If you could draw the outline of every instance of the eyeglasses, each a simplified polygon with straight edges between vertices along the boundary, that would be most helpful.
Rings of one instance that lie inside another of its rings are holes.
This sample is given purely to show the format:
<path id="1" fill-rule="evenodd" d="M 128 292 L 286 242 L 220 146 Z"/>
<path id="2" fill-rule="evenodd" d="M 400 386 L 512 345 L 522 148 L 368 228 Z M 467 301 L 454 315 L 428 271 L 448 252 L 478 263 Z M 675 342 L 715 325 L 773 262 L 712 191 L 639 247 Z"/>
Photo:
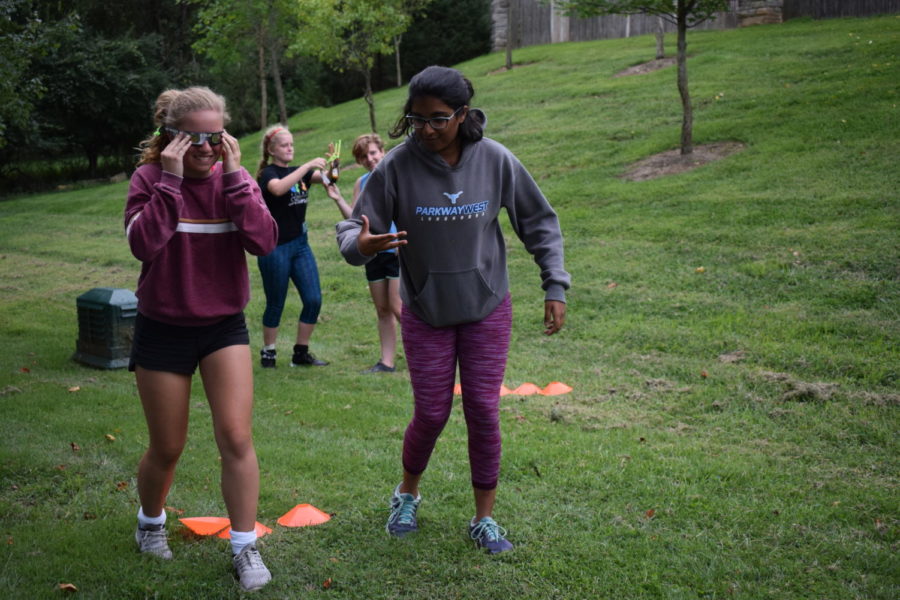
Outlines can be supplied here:
<path id="1" fill-rule="evenodd" d="M 206 132 L 195 132 L 183 131 L 173 128 L 166 127 L 165 130 L 173 139 L 180 133 L 187 135 L 190 139 L 190 144 L 197 146 L 203 145 L 208 140 L 210 145 L 218 145 L 222 143 L 224 131 L 210 133 Z"/>
<path id="2" fill-rule="evenodd" d="M 423 129 L 426 123 L 434 130 L 441 130 L 446 128 L 448 124 L 464 106 L 460 106 L 449 116 L 444 116 L 427 118 L 414 115 L 406 115 L 405 117 L 409 125 L 416 129 Z"/>

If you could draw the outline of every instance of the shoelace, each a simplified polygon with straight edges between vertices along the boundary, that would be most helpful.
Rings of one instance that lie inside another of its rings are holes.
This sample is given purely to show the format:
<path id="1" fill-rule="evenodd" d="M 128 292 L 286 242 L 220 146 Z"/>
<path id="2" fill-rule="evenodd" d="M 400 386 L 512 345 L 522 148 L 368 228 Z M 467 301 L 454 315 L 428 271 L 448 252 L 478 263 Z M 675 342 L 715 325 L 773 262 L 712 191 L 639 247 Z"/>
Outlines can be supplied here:
<path id="1" fill-rule="evenodd" d="M 167 535 L 165 529 L 161 529 L 157 530 L 143 530 L 142 541 L 142 545 L 149 550 L 156 550 L 167 546 Z"/>
<path id="2" fill-rule="evenodd" d="M 491 519 L 483 519 L 474 526 L 470 534 L 471 539 L 475 540 L 484 537 L 486 537 L 488 541 L 496 541 L 505 536 L 506 534 L 506 530 L 498 525 L 496 522 Z"/>
<path id="3" fill-rule="evenodd" d="M 407 500 L 402 498 L 397 509 L 398 515 L 396 522 L 404 524 L 412 524 L 416 506 L 414 500 Z"/>
<path id="4" fill-rule="evenodd" d="M 260 554 L 255 548 L 251 548 L 242 554 L 240 561 L 243 567 L 247 567 L 251 569 L 258 569 L 264 566 Z"/>

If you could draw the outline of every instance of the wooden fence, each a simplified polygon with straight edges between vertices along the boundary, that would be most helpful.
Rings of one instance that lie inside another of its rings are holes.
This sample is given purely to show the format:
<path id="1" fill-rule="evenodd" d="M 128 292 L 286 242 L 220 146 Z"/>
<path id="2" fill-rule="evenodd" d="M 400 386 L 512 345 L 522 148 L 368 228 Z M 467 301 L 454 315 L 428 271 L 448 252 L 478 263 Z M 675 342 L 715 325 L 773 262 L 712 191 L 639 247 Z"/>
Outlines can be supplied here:
<path id="1" fill-rule="evenodd" d="M 493 48 L 497 50 L 505 48 L 508 33 L 507 22 L 508 17 L 507 6 L 512 10 L 513 35 L 514 45 L 520 47 L 564 41 L 583 41 L 601 39 L 629 37 L 653 33 L 657 31 L 657 17 L 646 15 L 612 15 L 585 19 L 572 17 L 567 18 L 559 14 L 546 2 L 535 0 L 492 0 L 493 24 Z M 739 0 L 730 0 L 732 10 L 720 14 L 714 19 L 699 25 L 696 29 L 720 29 L 738 27 L 739 21 L 736 10 Z M 664 22 L 664 32 L 676 31 L 673 24 Z"/>
<path id="2" fill-rule="evenodd" d="M 511 34 L 514 47 L 520 47 L 566 41 L 582 41 L 637 36 L 656 32 L 658 24 L 656 16 L 640 15 L 614 15 L 585 19 L 564 17 L 554 10 L 547 0 L 491 0 L 493 25 L 492 43 L 494 51 L 506 48 L 507 36 Z M 719 14 L 716 18 L 699 25 L 696 29 L 727 29 L 760 22 L 776 22 L 798 17 L 828 18 L 900 13 L 900 0 L 729 0 L 729 10 Z M 669 33 L 675 30 L 675 26 L 665 21 L 664 32 Z M 512 12 L 512 32 L 507 26 Z M 765 13 L 764 17 L 753 16 L 757 13 Z"/>
<path id="3" fill-rule="evenodd" d="M 900 12 L 900 0 L 783 0 L 783 16 L 784 20 L 800 17 L 811 17 L 817 19 L 836 17 L 858 17 L 882 14 L 891 14 Z"/>

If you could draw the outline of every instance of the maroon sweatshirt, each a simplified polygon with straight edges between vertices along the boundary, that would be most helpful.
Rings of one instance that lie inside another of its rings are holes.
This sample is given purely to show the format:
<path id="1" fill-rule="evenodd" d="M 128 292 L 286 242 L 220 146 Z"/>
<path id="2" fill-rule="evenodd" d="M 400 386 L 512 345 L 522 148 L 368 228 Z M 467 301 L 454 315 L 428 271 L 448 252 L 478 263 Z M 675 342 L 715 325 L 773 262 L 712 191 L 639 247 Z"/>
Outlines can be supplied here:
<path id="1" fill-rule="evenodd" d="M 159 164 L 146 164 L 139 167 L 132 176 L 124 215 L 126 234 L 132 253 L 143 263 L 136 292 L 139 313 L 155 320 L 181 326 L 198 326 L 211 324 L 243 310 L 249 300 L 249 282 L 245 251 L 257 256 L 269 254 L 275 247 L 278 235 L 277 226 L 263 200 L 257 184 L 245 169 L 225 174 L 219 162 L 208 177 L 201 179 L 185 178 L 163 171 Z"/>

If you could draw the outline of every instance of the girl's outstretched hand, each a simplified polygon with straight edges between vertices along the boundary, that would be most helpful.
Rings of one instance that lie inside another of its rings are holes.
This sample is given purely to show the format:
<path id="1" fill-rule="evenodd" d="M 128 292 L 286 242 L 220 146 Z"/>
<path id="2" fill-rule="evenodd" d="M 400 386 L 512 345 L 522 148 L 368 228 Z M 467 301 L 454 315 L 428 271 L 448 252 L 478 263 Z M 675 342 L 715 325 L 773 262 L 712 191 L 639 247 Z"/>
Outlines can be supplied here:
<path id="1" fill-rule="evenodd" d="M 223 172 L 228 173 L 240 170 L 241 151 L 238 140 L 227 132 L 223 132 L 223 147 L 222 152 L 223 168 Z"/>
<path id="2" fill-rule="evenodd" d="M 376 234 L 371 234 L 369 230 L 369 223 L 368 219 L 365 215 L 361 215 L 362 223 L 362 227 L 357 239 L 357 247 L 361 254 L 368 256 L 372 256 L 381 251 L 392 249 L 407 244 L 406 239 L 400 239 L 406 236 L 406 231 L 401 231 L 396 233 Z"/>
<path id="3" fill-rule="evenodd" d="M 566 303 L 552 300 L 545 301 L 544 320 L 544 335 L 552 335 L 560 331 L 564 324 L 566 315 Z"/>

